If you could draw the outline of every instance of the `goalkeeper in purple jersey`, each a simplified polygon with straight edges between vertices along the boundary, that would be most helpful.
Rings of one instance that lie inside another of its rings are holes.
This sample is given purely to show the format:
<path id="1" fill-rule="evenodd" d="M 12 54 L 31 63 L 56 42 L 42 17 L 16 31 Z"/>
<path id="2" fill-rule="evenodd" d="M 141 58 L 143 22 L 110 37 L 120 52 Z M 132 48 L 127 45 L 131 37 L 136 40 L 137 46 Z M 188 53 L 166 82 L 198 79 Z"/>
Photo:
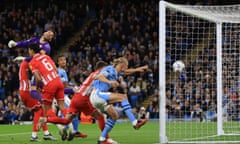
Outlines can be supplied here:
<path id="1" fill-rule="evenodd" d="M 33 43 L 37 43 L 39 44 L 39 48 L 41 49 L 39 52 L 39 53 L 44 54 L 50 55 L 51 49 L 50 43 L 49 43 L 54 37 L 54 32 L 51 30 L 47 30 L 49 31 L 44 32 L 41 37 L 34 37 L 30 39 L 22 41 L 16 42 L 14 40 L 10 40 L 8 43 L 8 47 L 10 48 L 17 47 L 27 47 L 28 49 L 28 45 Z M 15 58 L 14 61 L 20 61 L 24 60 L 28 62 L 30 62 L 32 58 L 33 57 L 25 57 L 19 56 Z M 33 80 L 32 85 L 32 86 L 36 86 L 35 80 Z M 35 97 L 39 100 L 38 96 Z M 33 96 L 34 97 L 36 96 Z"/>
<path id="2" fill-rule="evenodd" d="M 17 47 L 27 47 L 29 44 L 34 43 L 38 43 L 41 50 L 40 51 L 41 54 L 45 54 L 50 55 L 51 49 L 50 43 L 49 43 L 54 37 L 54 32 L 51 30 L 47 30 L 49 31 L 44 32 L 41 37 L 34 37 L 30 39 L 22 41 L 16 42 L 14 40 L 10 40 L 8 43 L 8 47 L 10 48 Z"/>

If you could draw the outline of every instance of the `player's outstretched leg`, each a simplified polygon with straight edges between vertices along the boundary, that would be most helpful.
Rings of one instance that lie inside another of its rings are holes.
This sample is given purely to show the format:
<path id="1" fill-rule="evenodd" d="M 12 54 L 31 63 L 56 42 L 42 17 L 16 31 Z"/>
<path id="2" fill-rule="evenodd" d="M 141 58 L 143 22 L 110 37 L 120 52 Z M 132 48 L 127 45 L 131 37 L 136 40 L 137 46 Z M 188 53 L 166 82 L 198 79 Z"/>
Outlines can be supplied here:
<path id="1" fill-rule="evenodd" d="M 132 122 L 133 126 L 133 128 L 137 130 L 145 124 L 148 120 L 149 119 L 143 119 L 145 120 L 138 121 L 133 114 L 131 106 L 129 103 L 130 102 L 126 99 L 122 101 L 121 104 L 122 107 L 125 113 L 128 117 L 131 122 Z"/>
<path id="2" fill-rule="evenodd" d="M 134 126 L 133 125 L 134 129 L 138 130 L 141 126 L 143 126 L 148 120 L 149 119 L 144 119 L 142 120 L 138 120 L 137 124 Z"/>

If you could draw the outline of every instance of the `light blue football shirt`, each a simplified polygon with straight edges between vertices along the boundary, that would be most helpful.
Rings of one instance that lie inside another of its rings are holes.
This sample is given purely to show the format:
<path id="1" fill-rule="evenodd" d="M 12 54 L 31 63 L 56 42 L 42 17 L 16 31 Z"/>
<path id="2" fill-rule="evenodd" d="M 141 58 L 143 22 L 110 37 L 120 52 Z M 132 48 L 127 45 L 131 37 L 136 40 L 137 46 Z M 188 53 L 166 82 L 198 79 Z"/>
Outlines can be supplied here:
<path id="1" fill-rule="evenodd" d="M 117 80 L 118 78 L 118 74 L 115 68 L 111 65 L 108 66 L 102 69 L 103 70 L 99 73 L 104 75 L 105 75 L 105 76 L 107 79 L 112 81 L 113 80 Z M 103 82 L 99 80 L 94 80 L 93 85 L 94 87 L 100 91 L 106 92 L 107 91 L 112 87 L 110 84 Z"/>
<path id="2" fill-rule="evenodd" d="M 68 78 L 67 73 L 64 69 L 60 68 L 58 68 L 58 74 L 60 78 L 63 83 L 66 82 L 68 82 Z"/>

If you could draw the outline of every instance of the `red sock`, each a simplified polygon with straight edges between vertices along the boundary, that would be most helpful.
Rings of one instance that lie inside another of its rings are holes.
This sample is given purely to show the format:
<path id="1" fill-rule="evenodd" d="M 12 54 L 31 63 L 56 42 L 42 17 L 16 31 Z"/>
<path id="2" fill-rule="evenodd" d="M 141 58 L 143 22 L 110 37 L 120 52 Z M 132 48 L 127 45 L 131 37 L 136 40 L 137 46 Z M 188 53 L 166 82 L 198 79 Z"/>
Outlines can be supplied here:
<path id="1" fill-rule="evenodd" d="M 42 131 L 47 131 L 48 129 L 47 123 L 43 124 L 42 129 L 44 130 Z"/>
<path id="2" fill-rule="evenodd" d="M 34 111 L 33 123 L 33 127 L 32 131 L 35 132 L 39 131 L 38 130 L 37 126 L 39 119 L 43 112 L 42 109 L 37 109 L 39 110 Z"/>
<path id="3" fill-rule="evenodd" d="M 48 128 L 47 123 L 46 123 L 42 125 L 42 129 L 45 131 L 49 129 Z M 42 107 L 41 110 L 41 117 L 44 117 L 44 111 Z"/>
<path id="4" fill-rule="evenodd" d="M 47 116 L 49 117 L 53 117 L 57 116 L 54 110 L 53 109 L 49 109 L 47 112 Z"/>
<path id="5" fill-rule="evenodd" d="M 65 108 L 61 110 L 61 113 L 63 114 L 64 118 L 67 113 L 67 109 Z"/>
<path id="6" fill-rule="evenodd" d="M 103 115 L 100 115 L 98 118 L 98 127 L 99 127 L 102 132 L 105 126 L 105 120 Z"/>
<path id="7" fill-rule="evenodd" d="M 105 119 L 103 115 L 100 115 L 98 118 L 98 127 L 99 127 L 102 132 L 105 126 Z M 109 136 L 108 133 L 106 137 L 108 140 Z"/>

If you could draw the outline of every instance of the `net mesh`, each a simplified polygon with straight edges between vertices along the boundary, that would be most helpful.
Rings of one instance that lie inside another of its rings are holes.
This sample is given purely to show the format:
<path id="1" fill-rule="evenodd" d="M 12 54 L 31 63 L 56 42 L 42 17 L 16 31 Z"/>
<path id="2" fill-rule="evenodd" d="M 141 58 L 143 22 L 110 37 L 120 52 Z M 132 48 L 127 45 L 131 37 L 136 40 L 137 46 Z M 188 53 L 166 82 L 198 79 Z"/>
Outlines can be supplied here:
<path id="1" fill-rule="evenodd" d="M 211 6 L 206 7 L 202 6 L 179 6 L 170 4 L 166 9 L 166 95 L 166 134 L 169 142 L 180 143 L 196 142 L 211 143 L 231 143 L 240 142 L 240 137 L 236 135 L 240 134 L 240 94 L 239 51 L 240 45 L 239 41 L 240 35 L 240 24 L 236 23 L 240 21 L 240 5 L 215 7 Z M 223 113 L 222 114 L 224 135 L 219 136 L 217 132 L 217 71 L 216 22 L 222 22 L 222 85 L 223 89 L 222 102 Z M 172 65 L 176 60 L 182 60 L 186 66 L 184 72 L 173 72 Z"/>

